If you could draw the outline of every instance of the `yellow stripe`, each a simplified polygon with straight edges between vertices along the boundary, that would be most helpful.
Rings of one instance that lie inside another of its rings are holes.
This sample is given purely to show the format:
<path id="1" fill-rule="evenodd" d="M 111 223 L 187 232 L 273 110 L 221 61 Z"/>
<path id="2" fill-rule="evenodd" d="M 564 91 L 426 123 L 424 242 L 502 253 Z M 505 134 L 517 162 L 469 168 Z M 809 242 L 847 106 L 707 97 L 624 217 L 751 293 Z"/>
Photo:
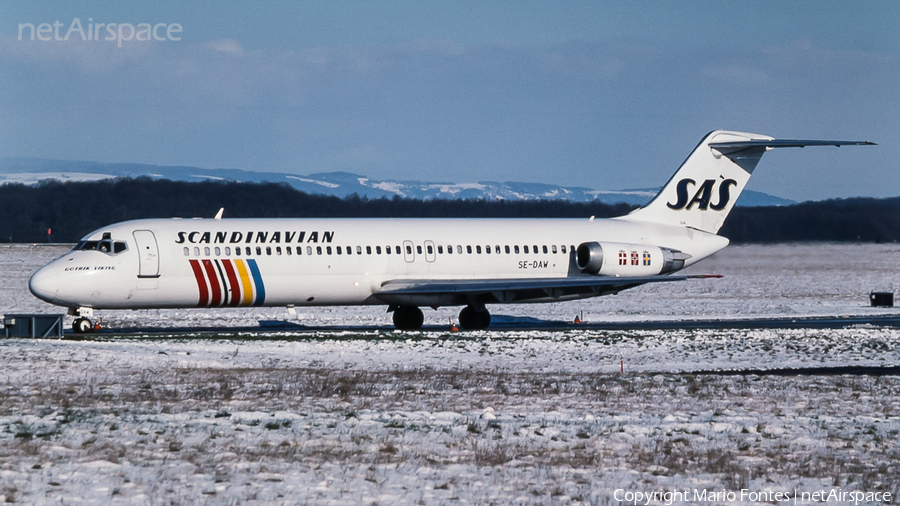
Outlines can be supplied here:
<path id="1" fill-rule="evenodd" d="M 241 304 L 247 306 L 251 305 L 253 300 L 253 285 L 244 261 L 243 259 L 236 259 L 235 262 L 241 282 L 243 295 Z"/>

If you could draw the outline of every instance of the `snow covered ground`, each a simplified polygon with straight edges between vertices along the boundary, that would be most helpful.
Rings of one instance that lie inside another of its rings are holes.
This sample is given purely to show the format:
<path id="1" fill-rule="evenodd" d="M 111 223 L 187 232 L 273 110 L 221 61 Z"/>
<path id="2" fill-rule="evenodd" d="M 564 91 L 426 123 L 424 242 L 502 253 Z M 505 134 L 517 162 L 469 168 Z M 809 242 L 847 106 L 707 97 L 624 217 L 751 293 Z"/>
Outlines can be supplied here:
<path id="1" fill-rule="evenodd" d="M 9 502 L 41 504 L 618 504 L 624 493 L 690 491 L 688 498 L 657 496 L 650 504 L 780 503 L 742 493 L 784 492 L 789 496 L 820 491 L 890 493 L 894 505 L 900 492 L 900 379 L 896 376 L 728 376 L 691 374 L 703 370 L 857 365 L 900 366 L 900 331 L 859 326 L 841 330 L 756 330 L 448 332 L 296 332 L 82 341 L 0 340 L 0 495 Z M 695 273 L 722 273 L 726 278 L 649 286 L 593 300 L 552 305 L 500 306 L 493 313 L 568 321 L 582 311 L 586 320 L 676 319 L 769 316 L 897 313 L 868 307 L 869 291 L 893 291 L 899 281 L 900 245 L 817 245 L 733 246 L 691 269 Z M 116 327 L 251 326 L 261 319 L 281 319 L 316 325 L 388 325 L 384 307 L 299 309 L 294 317 L 282 309 L 130 311 L 102 311 L 105 323 Z M 57 246 L 0 246 L 0 298 L 5 312 L 62 312 L 31 297 L 25 285 L 32 270 L 65 250 Z M 457 310 L 426 311 L 426 323 L 445 323 Z M 813 504 L 812 496 L 799 495 L 796 504 Z M 884 503 L 872 494 L 858 504 Z"/>

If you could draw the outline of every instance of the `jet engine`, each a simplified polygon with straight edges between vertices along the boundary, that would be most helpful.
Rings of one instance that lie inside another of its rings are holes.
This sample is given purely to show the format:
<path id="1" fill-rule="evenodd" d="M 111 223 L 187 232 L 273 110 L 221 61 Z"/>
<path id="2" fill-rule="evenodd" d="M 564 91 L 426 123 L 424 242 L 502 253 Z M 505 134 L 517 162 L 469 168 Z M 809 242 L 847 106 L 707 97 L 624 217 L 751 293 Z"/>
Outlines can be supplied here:
<path id="1" fill-rule="evenodd" d="M 625 276 L 647 276 L 674 272 L 683 268 L 686 260 L 692 256 L 675 249 L 655 246 L 634 244 L 601 242 L 587 242 L 579 245 L 576 250 L 576 265 L 583 272 L 594 275 Z"/>

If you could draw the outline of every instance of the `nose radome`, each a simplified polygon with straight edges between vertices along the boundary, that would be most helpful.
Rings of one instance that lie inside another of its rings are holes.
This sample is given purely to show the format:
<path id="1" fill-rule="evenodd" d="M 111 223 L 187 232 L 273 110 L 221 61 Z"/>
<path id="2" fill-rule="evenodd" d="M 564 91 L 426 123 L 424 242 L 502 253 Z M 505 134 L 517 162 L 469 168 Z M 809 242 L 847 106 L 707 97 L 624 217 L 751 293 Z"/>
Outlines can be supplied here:
<path id="1" fill-rule="evenodd" d="M 45 266 L 34 273 L 29 280 L 29 288 L 32 294 L 38 298 L 51 303 L 56 298 L 58 290 L 58 275 L 55 266 Z"/>

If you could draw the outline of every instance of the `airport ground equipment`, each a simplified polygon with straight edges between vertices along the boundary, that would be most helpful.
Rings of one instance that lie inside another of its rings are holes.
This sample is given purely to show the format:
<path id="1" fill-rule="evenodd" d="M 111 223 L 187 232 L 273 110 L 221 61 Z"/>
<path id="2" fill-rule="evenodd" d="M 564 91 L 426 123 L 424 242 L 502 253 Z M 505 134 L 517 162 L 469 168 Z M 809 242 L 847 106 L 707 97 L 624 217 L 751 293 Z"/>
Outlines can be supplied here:
<path id="1" fill-rule="evenodd" d="M 870 292 L 870 297 L 871 307 L 893 307 L 893 292 Z"/>
<path id="2" fill-rule="evenodd" d="M 63 336 L 63 326 L 65 314 L 6 314 L 3 321 L 4 325 L 4 331 L 7 338 L 17 337 L 38 338 L 56 337 L 61 339 Z"/>

